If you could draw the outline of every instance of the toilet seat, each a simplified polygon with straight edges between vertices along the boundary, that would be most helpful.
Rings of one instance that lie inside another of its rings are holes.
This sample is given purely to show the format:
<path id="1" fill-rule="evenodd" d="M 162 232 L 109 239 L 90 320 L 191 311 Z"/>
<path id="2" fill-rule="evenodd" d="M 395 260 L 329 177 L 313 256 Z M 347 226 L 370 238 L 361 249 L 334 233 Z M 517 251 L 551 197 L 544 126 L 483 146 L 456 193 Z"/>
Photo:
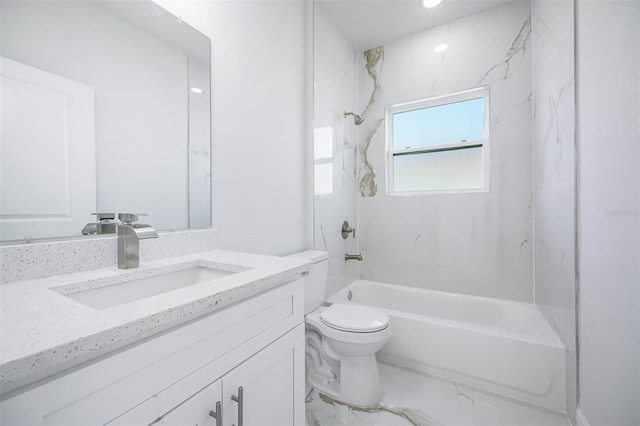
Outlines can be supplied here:
<path id="1" fill-rule="evenodd" d="M 367 307 L 353 304 L 335 303 L 320 313 L 320 320 L 327 326 L 337 330 L 354 333 L 368 333 L 377 332 L 383 330 L 389 326 L 389 317 L 383 312 L 374 310 Z"/>
<path id="2" fill-rule="evenodd" d="M 305 323 L 317 329 L 322 335 L 334 340 L 347 343 L 368 344 L 388 339 L 391 333 L 391 328 L 390 324 L 377 331 L 348 330 L 340 329 L 335 326 L 329 325 L 322 317 L 323 312 L 331 307 L 322 306 L 305 316 Z"/>

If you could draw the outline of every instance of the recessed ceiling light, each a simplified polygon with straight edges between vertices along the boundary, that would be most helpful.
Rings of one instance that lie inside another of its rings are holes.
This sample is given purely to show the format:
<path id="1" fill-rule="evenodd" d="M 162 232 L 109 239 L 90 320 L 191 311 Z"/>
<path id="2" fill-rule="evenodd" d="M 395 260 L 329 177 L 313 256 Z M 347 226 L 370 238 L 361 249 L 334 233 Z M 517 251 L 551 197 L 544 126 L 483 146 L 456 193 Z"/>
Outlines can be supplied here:
<path id="1" fill-rule="evenodd" d="M 440 53 L 443 52 L 448 49 L 448 44 L 444 43 L 442 43 L 434 47 L 433 51 L 436 53 Z"/>
<path id="2" fill-rule="evenodd" d="M 421 0 L 420 2 L 423 7 L 428 8 L 432 8 L 438 6 L 444 0 Z"/>
<path id="3" fill-rule="evenodd" d="M 203 93 L 203 90 L 199 88 L 195 87 L 192 87 L 190 90 L 194 93 L 199 94 Z"/>

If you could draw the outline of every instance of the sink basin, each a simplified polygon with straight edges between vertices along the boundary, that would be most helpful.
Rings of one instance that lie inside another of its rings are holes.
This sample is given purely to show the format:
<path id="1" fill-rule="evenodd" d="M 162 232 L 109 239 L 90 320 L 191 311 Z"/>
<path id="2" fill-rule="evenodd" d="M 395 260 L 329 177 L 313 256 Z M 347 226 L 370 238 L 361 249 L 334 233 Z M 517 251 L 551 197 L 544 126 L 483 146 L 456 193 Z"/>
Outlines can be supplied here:
<path id="1" fill-rule="evenodd" d="M 117 284 L 109 285 L 64 295 L 96 310 L 101 310 L 168 292 L 200 283 L 213 280 L 236 273 L 229 271 L 214 268 L 199 266 L 172 272 L 164 273 L 149 277 L 129 281 Z M 59 291 L 53 287 L 52 290 Z"/>

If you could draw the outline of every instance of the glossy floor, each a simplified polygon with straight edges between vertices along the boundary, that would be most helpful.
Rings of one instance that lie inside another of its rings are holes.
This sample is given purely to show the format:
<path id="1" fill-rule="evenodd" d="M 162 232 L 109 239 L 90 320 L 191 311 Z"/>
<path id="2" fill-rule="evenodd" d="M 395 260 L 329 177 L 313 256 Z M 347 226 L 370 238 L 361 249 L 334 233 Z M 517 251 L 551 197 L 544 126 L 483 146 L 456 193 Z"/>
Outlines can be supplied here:
<path id="1" fill-rule="evenodd" d="M 385 396 L 382 402 L 376 407 L 364 410 L 341 404 L 313 391 L 307 396 L 306 415 L 308 426 L 366 425 L 387 426 L 424 425 L 531 425 L 542 426 L 555 425 L 570 426 L 569 420 L 563 415 L 559 414 L 453 382 L 425 375 L 401 368 L 380 363 L 380 371 L 385 389 Z"/>

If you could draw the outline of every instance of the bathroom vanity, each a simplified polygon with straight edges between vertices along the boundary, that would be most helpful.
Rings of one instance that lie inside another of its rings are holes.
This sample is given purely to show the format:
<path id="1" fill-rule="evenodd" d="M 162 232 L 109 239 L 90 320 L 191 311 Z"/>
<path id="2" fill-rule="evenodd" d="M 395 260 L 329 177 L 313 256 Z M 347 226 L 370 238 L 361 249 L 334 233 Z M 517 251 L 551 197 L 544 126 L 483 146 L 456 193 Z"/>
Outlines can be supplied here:
<path id="1" fill-rule="evenodd" d="M 304 424 L 304 342 L 302 274 L 310 269 L 305 261 L 220 251 L 212 251 L 146 262 L 133 272 L 113 268 L 62 275 L 2 285 L 2 338 L 0 419 L 2 424 L 128 424 L 209 424 L 213 425 Z M 202 269 L 207 270 L 203 281 L 197 282 Z M 126 288 L 138 288 L 132 297 Z M 158 294 L 156 286 L 168 288 Z M 177 280 L 183 284 L 165 286 Z"/>

